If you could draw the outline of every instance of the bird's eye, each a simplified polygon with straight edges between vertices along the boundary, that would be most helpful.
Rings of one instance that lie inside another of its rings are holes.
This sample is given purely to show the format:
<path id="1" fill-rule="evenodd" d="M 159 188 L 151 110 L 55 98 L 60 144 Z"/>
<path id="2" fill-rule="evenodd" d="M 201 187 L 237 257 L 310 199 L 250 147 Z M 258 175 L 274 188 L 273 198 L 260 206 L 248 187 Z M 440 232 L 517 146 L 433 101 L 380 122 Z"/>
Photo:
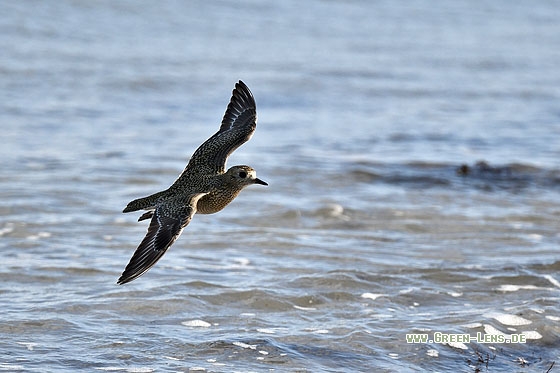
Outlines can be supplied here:
<path id="1" fill-rule="evenodd" d="M 248 174 L 244 171 L 240 171 L 242 172 L 239 172 L 239 177 L 241 178 L 245 178 L 247 175 Z"/>

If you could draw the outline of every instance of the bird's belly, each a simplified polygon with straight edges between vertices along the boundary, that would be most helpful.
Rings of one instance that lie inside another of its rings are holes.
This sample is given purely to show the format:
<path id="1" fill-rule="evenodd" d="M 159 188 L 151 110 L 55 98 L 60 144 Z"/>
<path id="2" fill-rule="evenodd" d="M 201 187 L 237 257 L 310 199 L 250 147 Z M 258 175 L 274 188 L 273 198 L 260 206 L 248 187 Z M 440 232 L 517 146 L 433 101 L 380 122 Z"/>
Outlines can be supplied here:
<path id="1" fill-rule="evenodd" d="M 220 211 L 224 208 L 236 197 L 238 193 L 211 193 L 202 197 L 197 203 L 197 213 L 202 214 L 212 214 Z"/>

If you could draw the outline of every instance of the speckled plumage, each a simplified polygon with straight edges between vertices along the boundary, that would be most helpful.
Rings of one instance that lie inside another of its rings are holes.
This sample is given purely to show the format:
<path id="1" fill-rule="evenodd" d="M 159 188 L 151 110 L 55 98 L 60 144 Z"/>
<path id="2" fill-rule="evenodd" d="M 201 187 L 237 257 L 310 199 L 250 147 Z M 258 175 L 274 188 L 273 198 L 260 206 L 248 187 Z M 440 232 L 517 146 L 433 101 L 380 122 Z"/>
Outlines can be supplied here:
<path id="1" fill-rule="evenodd" d="M 257 113 L 254 98 L 248 87 L 240 80 L 235 86 L 219 130 L 196 150 L 182 173 L 168 189 L 149 196 L 131 201 L 122 212 L 148 210 L 138 220 L 151 219 L 146 236 L 136 250 L 117 283 L 123 284 L 138 278 L 152 267 L 175 241 L 189 223 L 195 213 L 210 214 L 220 211 L 226 206 L 248 185 L 257 184 L 268 185 L 263 181 L 257 178 L 255 170 L 248 166 L 234 166 L 226 171 L 226 162 L 229 155 L 240 146 L 251 138 L 256 128 Z"/>

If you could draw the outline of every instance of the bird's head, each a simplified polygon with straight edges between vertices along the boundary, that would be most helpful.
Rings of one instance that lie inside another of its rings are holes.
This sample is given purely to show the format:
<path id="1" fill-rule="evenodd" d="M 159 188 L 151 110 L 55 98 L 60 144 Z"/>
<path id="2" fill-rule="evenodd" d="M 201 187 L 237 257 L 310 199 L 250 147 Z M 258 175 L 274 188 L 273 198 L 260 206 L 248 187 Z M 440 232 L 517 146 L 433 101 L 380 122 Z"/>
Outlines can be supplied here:
<path id="1" fill-rule="evenodd" d="M 254 184 L 258 184 L 267 186 L 269 184 L 264 181 L 256 177 L 256 171 L 252 167 L 244 165 L 237 165 L 239 166 L 234 166 L 228 169 L 226 173 L 231 179 L 234 182 L 246 186 Z"/>

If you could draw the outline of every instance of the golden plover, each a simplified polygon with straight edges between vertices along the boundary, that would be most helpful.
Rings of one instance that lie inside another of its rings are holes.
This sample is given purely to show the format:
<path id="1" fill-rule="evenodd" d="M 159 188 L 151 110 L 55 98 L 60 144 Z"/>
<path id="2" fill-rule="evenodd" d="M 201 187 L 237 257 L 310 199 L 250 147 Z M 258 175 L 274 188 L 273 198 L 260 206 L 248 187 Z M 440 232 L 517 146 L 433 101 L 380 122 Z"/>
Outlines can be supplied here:
<path id="1" fill-rule="evenodd" d="M 141 210 L 147 210 L 138 220 L 151 219 L 146 235 L 136 250 L 116 284 L 124 284 L 133 280 L 144 274 L 159 260 L 187 226 L 195 213 L 210 214 L 218 212 L 226 206 L 247 186 L 254 184 L 269 185 L 257 178 L 255 170 L 247 165 L 233 166 L 226 171 L 226 162 L 229 155 L 240 146 L 251 138 L 256 128 L 257 117 L 255 101 L 250 89 L 240 80 L 235 86 L 219 130 L 195 151 L 185 169 L 175 182 L 167 189 L 149 196 L 131 201 L 123 211 L 124 213 Z"/>

